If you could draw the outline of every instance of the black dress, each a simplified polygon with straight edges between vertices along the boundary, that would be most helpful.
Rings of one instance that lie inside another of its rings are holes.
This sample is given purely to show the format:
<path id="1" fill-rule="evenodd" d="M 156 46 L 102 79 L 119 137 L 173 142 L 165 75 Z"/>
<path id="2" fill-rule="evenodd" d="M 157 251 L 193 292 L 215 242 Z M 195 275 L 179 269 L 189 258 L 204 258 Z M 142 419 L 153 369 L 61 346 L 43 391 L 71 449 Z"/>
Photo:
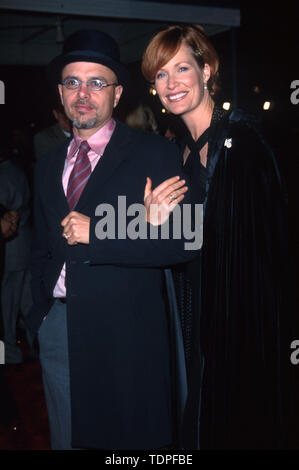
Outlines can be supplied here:
<path id="1" fill-rule="evenodd" d="M 281 336 L 281 321 L 287 322 L 284 307 L 284 281 L 286 277 L 286 203 L 285 190 L 272 152 L 257 128 L 253 119 L 238 109 L 229 114 L 215 107 L 208 135 L 209 148 L 206 168 L 201 165 L 197 148 L 192 149 L 184 169 L 191 179 L 190 186 L 194 202 L 204 204 L 203 248 L 197 258 L 182 269 L 173 270 L 182 324 L 188 380 L 188 398 L 185 413 L 183 436 L 183 447 L 190 449 L 260 449 L 280 447 L 283 422 L 284 399 L 281 378 L 286 361 Z M 188 147 L 193 146 L 189 136 Z"/>

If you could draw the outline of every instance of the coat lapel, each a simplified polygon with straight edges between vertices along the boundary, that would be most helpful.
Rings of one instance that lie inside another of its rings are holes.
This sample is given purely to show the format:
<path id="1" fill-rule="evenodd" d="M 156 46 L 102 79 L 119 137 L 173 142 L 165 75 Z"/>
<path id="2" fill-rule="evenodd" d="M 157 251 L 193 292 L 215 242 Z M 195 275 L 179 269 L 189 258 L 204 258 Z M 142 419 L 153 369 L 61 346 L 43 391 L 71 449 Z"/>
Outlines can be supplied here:
<path id="1" fill-rule="evenodd" d="M 69 211 L 69 207 L 64 193 L 62 182 L 62 179 L 65 162 L 68 147 L 70 140 L 59 147 L 58 150 L 53 159 L 50 156 L 49 160 L 51 160 L 50 167 L 53 174 L 52 178 L 49 173 L 49 180 L 54 182 L 51 185 L 51 190 L 53 190 L 53 199 L 56 206 L 58 212 L 62 214 L 63 218 Z"/>
<path id="2" fill-rule="evenodd" d="M 128 127 L 117 121 L 116 127 L 103 155 L 91 175 L 74 210 L 79 212 L 89 205 L 93 193 L 97 193 L 98 195 L 103 187 L 109 180 L 122 162 L 130 155 L 125 148 L 131 140 L 131 133 Z"/>

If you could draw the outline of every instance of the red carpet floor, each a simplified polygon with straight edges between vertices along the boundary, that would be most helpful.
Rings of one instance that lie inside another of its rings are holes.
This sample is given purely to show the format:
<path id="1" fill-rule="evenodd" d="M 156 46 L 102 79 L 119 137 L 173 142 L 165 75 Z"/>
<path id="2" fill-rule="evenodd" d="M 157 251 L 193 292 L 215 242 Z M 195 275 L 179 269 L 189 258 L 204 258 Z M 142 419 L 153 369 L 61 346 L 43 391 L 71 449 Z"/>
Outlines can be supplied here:
<path id="1" fill-rule="evenodd" d="M 25 360 L 24 364 L 16 365 L 1 365 L 1 396 L 0 437 L 0 450 L 50 450 L 49 434 L 47 414 L 42 384 L 40 363 L 37 359 L 30 359 L 25 339 L 21 341 L 21 347 Z"/>
<path id="2" fill-rule="evenodd" d="M 29 349 L 27 343 L 20 333 L 20 344 L 23 354 L 25 360 L 23 364 L 17 365 L 0 365 L 0 451 L 5 450 L 35 450 L 39 451 L 46 450 L 50 450 L 49 428 L 41 375 L 41 367 L 38 359 L 32 359 L 29 354 Z M 287 407 L 289 411 L 286 415 L 286 424 L 285 441 L 282 448 L 286 450 L 290 449 L 299 450 L 298 425 L 298 411 L 297 392 L 299 388 L 298 370 L 293 366 L 292 375 L 292 382 L 288 381 L 286 386 L 289 406 Z M 285 383 L 284 379 L 281 383 Z"/>

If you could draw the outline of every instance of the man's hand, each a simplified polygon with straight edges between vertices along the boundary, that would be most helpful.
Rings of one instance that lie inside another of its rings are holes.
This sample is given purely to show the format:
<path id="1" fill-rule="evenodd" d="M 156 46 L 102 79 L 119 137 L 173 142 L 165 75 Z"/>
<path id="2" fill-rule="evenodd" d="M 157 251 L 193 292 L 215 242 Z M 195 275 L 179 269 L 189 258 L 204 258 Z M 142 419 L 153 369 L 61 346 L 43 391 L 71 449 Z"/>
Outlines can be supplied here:
<path id="1" fill-rule="evenodd" d="M 16 212 L 18 211 L 10 210 L 8 211 L 7 211 L 3 214 L 3 218 L 12 224 L 12 225 L 17 226 L 17 225 L 19 221 L 19 214 Z"/>
<path id="2" fill-rule="evenodd" d="M 149 222 L 153 225 L 161 225 L 167 220 L 170 214 L 174 209 L 184 198 L 184 193 L 189 189 L 185 184 L 185 180 L 182 180 L 178 177 L 173 177 L 166 180 L 153 190 L 152 189 L 152 181 L 148 176 L 144 194 L 144 203 L 146 210 L 147 218 L 147 222 Z"/>
<path id="3" fill-rule="evenodd" d="M 19 214 L 15 211 L 6 211 L 0 220 L 1 231 L 3 238 L 7 239 L 12 237 L 16 232 L 19 219 Z"/>
<path id="4" fill-rule="evenodd" d="M 68 214 L 68 216 L 63 219 L 61 223 L 63 230 L 62 236 L 67 240 L 68 245 L 75 245 L 79 243 L 85 244 L 89 244 L 90 218 L 78 212 L 73 211 Z"/>
<path id="5" fill-rule="evenodd" d="M 3 217 L 0 220 L 0 222 L 2 237 L 5 239 L 12 237 L 15 233 L 16 231 L 16 227 L 15 227 Z"/>

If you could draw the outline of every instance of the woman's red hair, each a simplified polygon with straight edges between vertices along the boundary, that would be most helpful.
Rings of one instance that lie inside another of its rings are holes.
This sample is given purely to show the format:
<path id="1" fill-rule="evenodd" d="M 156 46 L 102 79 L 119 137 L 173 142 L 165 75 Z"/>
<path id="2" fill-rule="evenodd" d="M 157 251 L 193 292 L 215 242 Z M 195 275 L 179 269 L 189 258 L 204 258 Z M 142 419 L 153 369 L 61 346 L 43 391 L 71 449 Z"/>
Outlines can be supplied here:
<path id="1" fill-rule="evenodd" d="M 210 67 L 211 76 L 207 84 L 211 95 L 215 94 L 218 88 L 218 74 L 219 60 L 217 52 L 207 36 L 203 28 L 199 25 L 173 25 L 165 28 L 156 34 L 149 43 L 144 53 L 141 68 L 144 76 L 150 83 L 154 82 L 156 74 L 167 62 L 173 58 L 183 43 L 189 46 L 201 70 L 206 62 Z"/>

